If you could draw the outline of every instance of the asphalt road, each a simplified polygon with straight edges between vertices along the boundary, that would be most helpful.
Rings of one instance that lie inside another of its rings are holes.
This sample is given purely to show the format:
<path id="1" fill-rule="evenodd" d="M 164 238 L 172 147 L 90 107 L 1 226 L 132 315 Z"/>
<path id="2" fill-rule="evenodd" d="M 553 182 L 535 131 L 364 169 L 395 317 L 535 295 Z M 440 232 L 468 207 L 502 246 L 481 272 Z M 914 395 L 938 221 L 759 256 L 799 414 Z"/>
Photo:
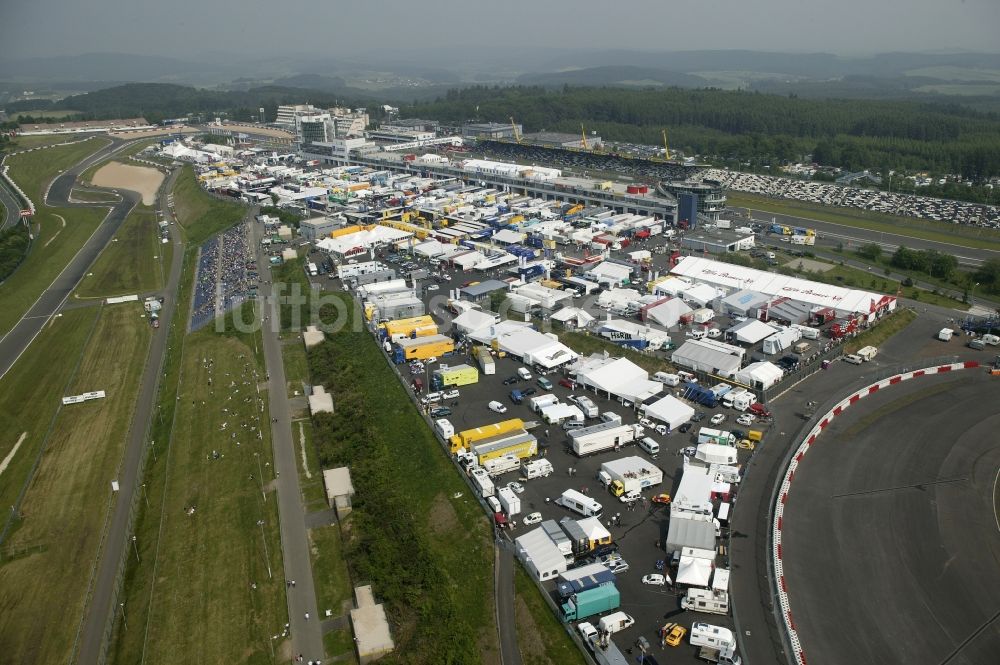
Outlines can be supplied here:
<path id="1" fill-rule="evenodd" d="M 828 370 L 818 372 L 790 389 L 769 405 L 776 416 L 774 426 L 766 444 L 755 452 L 748 465 L 733 514 L 731 548 L 733 575 L 731 579 L 732 602 L 739 631 L 741 650 L 747 665 L 757 665 L 785 662 L 782 643 L 773 612 L 774 594 L 768 575 L 769 538 L 770 524 L 768 520 L 773 486 L 778 477 L 782 459 L 807 423 L 800 417 L 809 401 L 832 405 L 858 388 L 871 382 L 874 375 L 902 365 L 916 368 L 941 356 L 954 354 L 960 359 L 990 360 L 993 356 L 968 349 L 960 336 L 946 344 L 935 339 L 935 334 L 956 313 L 952 310 L 908 301 L 902 303 L 919 308 L 920 316 L 904 331 L 883 344 L 875 361 L 858 366 L 834 362 Z"/>
<path id="2" fill-rule="evenodd" d="M 291 427 L 291 410 L 288 403 L 281 345 L 276 328 L 280 319 L 275 302 L 271 297 L 271 274 L 269 258 L 260 248 L 261 229 L 255 220 L 252 224 L 251 244 L 257 254 L 258 271 L 262 279 L 259 289 L 260 295 L 266 305 L 262 314 L 267 318 L 262 323 L 263 350 L 268 376 L 269 406 L 272 423 L 272 441 L 280 525 L 280 530 L 285 580 L 296 580 L 296 587 L 287 589 L 287 601 L 293 654 L 304 654 L 306 661 L 324 658 L 322 634 L 317 608 L 308 535 L 305 523 L 305 511 L 299 486 L 295 450 Z"/>
<path id="3" fill-rule="evenodd" d="M 821 235 L 823 240 L 852 241 L 859 245 L 873 243 L 879 244 L 886 252 L 893 252 L 901 244 L 911 249 L 932 249 L 956 256 L 961 265 L 977 267 L 984 261 L 993 258 L 1000 258 L 1000 245 L 995 249 L 974 249 L 955 244 L 926 240 L 899 234 L 874 231 L 803 217 L 797 217 L 751 208 L 755 221 L 771 223 L 772 218 L 777 223 L 794 226 L 803 226 L 815 229 Z M 948 227 L 942 223 L 941 231 L 946 233 Z M 747 208 L 735 207 L 736 210 L 744 210 Z"/>
<path id="4" fill-rule="evenodd" d="M 12 329 L 0 339 L 0 377 L 5 375 L 50 319 L 61 307 L 97 257 L 114 235 L 129 213 L 141 200 L 141 194 L 120 190 L 121 200 L 111 208 L 109 213 L 67 265 Z M 69 196 L 77 175 L 95 162 L 121 149 L 127 144 L 114 140 L 110 145 L 60 175 L 51 183 L 46 199 L 41 205 L 50 205 L 58 207 L 93 207 L 108 208 L 107 204 L 70 204 Z"/>
<path id="5" fill-rule="evenodd" d="M 112 606 L 115 580 L 123 556 L 127 556 L 128 516 L 139 474 L 143 448 L 154 408 L 168 336 L 169 327 L 165 326 L 154 332 L 135 405 L 135 409 L 118 480 L 120 488 L 116 499 L 106 540 L 98 559 L 92 597 L 85 613 L 77 663 L 97 663 L 102 652 L 102 642 L 109 617 L 118 609 Z M 178 226 L 170 225 L 171 241 L 174 245 L 169 274 L 162 294 L 165 298 L 160 320 L 169 323 L 173 318 L 183 261 L 183 241 Z M 158 196 L 158 206 L 165 219 L 167 210 L 165 192 L 170 191 L 177 176 L 176 172 L 164 180 Z M 134 199 L 133 206 L 140 195 L 122 191 L 123 197 Z"/>
<path id="6" fill-rule="evenodd" d="M 1000 649 L 1000 539 L 994 501 L 1000 457 L 1000 412 L 1000 381 L 979 369 L 916 379 L 861 401 L 834 421 L 800 467 L 785 507 L 783 537 L 785 572 L 793 615 L 807 660 L 819 664 L 878 662 L 966 665 L 995 662 Z"/>

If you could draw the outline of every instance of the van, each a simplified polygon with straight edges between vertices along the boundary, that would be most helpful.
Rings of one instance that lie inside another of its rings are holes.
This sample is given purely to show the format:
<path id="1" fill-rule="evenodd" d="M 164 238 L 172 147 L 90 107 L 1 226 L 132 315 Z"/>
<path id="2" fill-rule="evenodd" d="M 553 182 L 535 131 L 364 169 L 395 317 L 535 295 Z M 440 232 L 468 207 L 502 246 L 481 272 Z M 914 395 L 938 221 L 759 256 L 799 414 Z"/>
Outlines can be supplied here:
<path id="1" fill-rule="evenodd" d="M 518 376 L 523 380 L 531 380 L 532 376 L 530 372 L 527 368 L 522 367 L 517 370 Z"/>
<path id="2" fill-rule="evenodd" d="M 499 513 L 503 511 L 499 502 L 495 496 L 486 496 L 486 501 L 489 506 L 494 513 Z"/>
<path id="3" fill-rule="evenodd" d="M 553 389 L 553 385 L 551 381 L 544 377 L 539 377 L 536 381 L 537 385 L 544 390 L 549 390 L 549 391 Z"/>
<path id="4" fill-rule="evenodd" d="M 555 500 L 556 504 L 575 512 L 585 517 L 600 517 L 602 513 L 603 509 L 602 505 L 595 500 L 573 489 L 568 489 L 560 497 Z"/>
<path id="5" fill-rule="evenodd" d="M 667 386 L 674 387 L 680 384 L 680 378 L 677 374 L 673 374 L 664 372 L 657 372 L 653 375 L 652 380 L 659 382 Z"/>
<path id="6" fill-rule="evenodd" d="M 688 333 L 691 338 L 695 340 L 700 340 L 706 337 L 706 330 L 698 328 L 700 329 L 693 329 Z"/>
<path id="7" fill-rule="evenodd" d="M 660 448 L 659 444 L 649 437 L 645 437 L 639 441 L 639 447 L 647 453 L 652 456 L 658 455 Z"/>
<path id="8" fill-rule="evenodd" d="M 864 361 L 862 357 L 856 354 L 849 354 L 844 357 L 844 361 L 851 364 L 859 365 L 863 364 Z"/>
<path id="9" fill-rule="evenodd" d="M 455 433 L 454 427 L 449 420 L 443 418 L 434 421 L 434 430 L 445 440 L 450 439 Z"/>
<path id="10" fill-rule="evenodd" d="M 562 426 L 565 431 L 568 431 L 582 428 L 586 426 L 585 422 L 573 419 L 571 419 L 563 422 Z"/>
<path id="11" fill-rule="evenodd" d="M 681 601 L 681 607 L 686 610 L 700 612 L 727 615 L 729 611 L 729 602 L 728 593 L 699 588 L 689 588 L 686 594 Z"/>
<path id="12" fill-rule="evenodd" d="M 596 404 L 587 396 L 578 396 L 575 401 L 577 405 L 581 410 L 586 418 L 596 418 L 599 414 L 599 410 Z"/>

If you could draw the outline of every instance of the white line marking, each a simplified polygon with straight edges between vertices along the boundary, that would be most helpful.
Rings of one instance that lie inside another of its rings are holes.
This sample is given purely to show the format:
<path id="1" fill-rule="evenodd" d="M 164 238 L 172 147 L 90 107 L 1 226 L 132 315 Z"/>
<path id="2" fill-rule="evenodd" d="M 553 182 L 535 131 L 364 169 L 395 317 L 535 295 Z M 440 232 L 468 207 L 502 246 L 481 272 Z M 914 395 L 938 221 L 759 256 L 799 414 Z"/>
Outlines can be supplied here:
<path id="1" fill-rule="evenodd" d="M 0 464 L 0 475 L 4 472 L 12 460 L 21 445 L 26 438 L 28 432 L 23 432 L 9 453 Z"/>
<path id="2" fill-rule="evenodd" d="M 311 479 L 311 474 L 308 468 L 307 462 L 304 431 L 302 422 L 299 422 L 300 438 L 300 449 L 303 469 L 307 479 Z"/>

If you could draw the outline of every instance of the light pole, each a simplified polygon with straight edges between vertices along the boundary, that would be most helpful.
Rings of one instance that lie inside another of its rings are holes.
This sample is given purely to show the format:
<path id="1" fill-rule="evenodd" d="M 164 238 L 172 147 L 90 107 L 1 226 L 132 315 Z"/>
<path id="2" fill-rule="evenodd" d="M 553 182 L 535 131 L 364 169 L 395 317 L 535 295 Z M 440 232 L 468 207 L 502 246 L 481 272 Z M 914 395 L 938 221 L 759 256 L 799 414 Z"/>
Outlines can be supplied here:
<path id="1" fill-rule="evenodd" d="M 264 526 L 264 520 L 262 519 L 257 521 L 261 531 L 263 547 L 264 549 L 265 559 L 268 571 L 269 579 L 272 579 L 272 574 L 266 542 L 263 526 Z"/>
<path id="2" fill-rule="evenodd" d="M 147 508 L 148 510 L 149 508 L 148 496 L 145 493 L 145 489 L 146 485 L 145 483 L 142 483 L 141 488 L 142 494 L 146 504 Z"/>
<path id="3" fill-rule="evenodd" d="M 139 552 L 138 554 L 137 545 L 137 538 L 134 534 L 131 539 L 132 539 L 133 546 L 135 554 L 137 559 L 137 563 L 140 563 Z"/>
<path id="4" fill-rule="evenodd" d="M 259 473 L 258 475 L 259 483 L 262 495 L 262 499 L 266 504 L 266 495 L 263 488 L 262 481 L 262 472 L 259 455 L 258 451 L 253 453 L 257 461 Z"/>
<path id="5" fill-rule="evenodd" d="M 970 295 L 970 301 L 969 303 L 970 307 L 970 311 L 974 306 L 974 294 L 975 288 L 979 286 L 980 283 L 976 282 L 975 284 L 974 282 Z"/>
<path id="6" fill-rule="evenodd" d="M 122 613 L 122 618 L 124 627 L 127 632 L 127 628 L 128 630 L 125 610 L 125 606 L 124 602 L 120 602 L 120 606 Z"/>

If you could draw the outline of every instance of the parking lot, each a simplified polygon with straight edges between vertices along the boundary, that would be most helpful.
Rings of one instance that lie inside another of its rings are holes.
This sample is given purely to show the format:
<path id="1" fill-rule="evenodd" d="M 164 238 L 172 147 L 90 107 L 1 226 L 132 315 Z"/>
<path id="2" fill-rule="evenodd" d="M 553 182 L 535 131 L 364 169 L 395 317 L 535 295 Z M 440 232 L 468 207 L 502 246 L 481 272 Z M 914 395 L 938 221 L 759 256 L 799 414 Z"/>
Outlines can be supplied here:
<path id="1" fill-rule="evenodd" d="M 527 514 L 539 512 L 544 520 L 581 517 L 554 502 L 566 489 L 578 490 L 603 504 L 602 524 L 609 530 L 628 569 L 618 573 L 616 582 L 621 594 L 621 609 L 635 619 L 635 625 L 614 635 L 614 641 L 624 653 L 632 648 L 641 635 L 653 646 L 650 653 L 657 657 L 670 652 L 670 661 L 680 658 L 694 662 L 696 649 L 684 641 L 681 646 L 661 648 L 657 630 L 670 620 L 687 627 L 695 620 L 732 628 L 732 617 L 681 611 L 679 602 L 683 592 L 668 586 L 645 585 L 642 576 L 663 571 L 673 578 L 675 570 L 658 570 L 657 563 L 670 558 L 664 549 L 669 520 L 670 506 L 652 502 L 651 498 L 660 492 L 674 496 L 681 477 L 684 449 L 695 445 L 699 426 L 747 431 L 748 427 L 735 423 L 739 413 L 719 407 L 708 410 L 693 404 L 700 416 L 687 432 L 675 431 L 663 436 L 647 427 L 645 433 L 661 445 L 659 454 L 653 458 L 636 445 L 626 445 L 618 451 L 578 458 L 567 449 L 568 433 L 558 425 L 546 425 L 529 407 L 530 397 L 552 392 L 564 404 L 575 394 L 588 394 L 602 413 L 610 411 L 619 415 L 624 423 L 637 423 L 640 417 L 635 407 L 559 383 L 568 375 L 559 369 L 543 375 L 552 383 L 552 390 L 545 390 L 538 384 L 539 373 L 532 367 L 530 381 L 518 376 L 518 369 L 526 367 L 515 359 L 495 357 L 495 375 L 479 374 L 479 382 L 458 388 L 459 396 L 424 406 L 428 415 L 435 408 L 448 409 L 446 417 L 457 432 L 513 418 L 536 424 L 530 431 L 539 440 L 539 454 L 552 462 L 553 475 L 525 481 L 517 470 L 493 479 L 498 488 L 514 481 L 523 485 L 521 514 L 515 517 L 504 537 L 512 540 L 535 527 L 521 524 Z M 630 506 L 611 494 L 596 477 L 602 463 L 629 456 L 640 456 L 658 466 L 663 472 L 663 483 L 643 492 L 643 498 Z M 453 274 L 415 258 L 409 268 L 430 268 L 439 279 L 423 280 L 422 295 L 444 334 L 451 334 L 446 324 L 453 316 L 444 308 L 450 291 L 473 281 L 490 277 Z M 413 372 L 407 364 L 398 365 L 401 374 L 412 385 L 412 379 L 420 378 L 424 395 L 430 390 L 431 376 L 442 364 L 479 366 L 471 354 L 471 346 L 460 344 L 453 355 L 438 359 Z M 722 527 L 717 567 L 728 568 L 728 529 Z M 513 402 L 510 395 L 512 390 L 535 390 L 520 405 Z M 340 282 L 321 275 L 310 279 L 327 288 Z M 502 402 L 507 412 L 500 414 L 488 408 L 491 401 Z M 738 452 L 740 464 L 745 464 L 752 453 L 742 448 Z M 750 427 L 764 432 L 766 441 L 767 424 L 756 422 Z M 724 422 L 711 425 L 712 416 L 724 416 Z M 554 592 L 555 581 L 544 583 L 550 593 Z M 404 261 L 400 259 L 390 266 L 399 269 Z M 665 388 L 665 392 L 676 394 L 677 388 Z M 587 425 L 597 424 L 598 419 L 587 419 Z M 678 333 L 679 344 L 685 333 Z M 318 253 L 310 261 L 322 258 Z"/>

